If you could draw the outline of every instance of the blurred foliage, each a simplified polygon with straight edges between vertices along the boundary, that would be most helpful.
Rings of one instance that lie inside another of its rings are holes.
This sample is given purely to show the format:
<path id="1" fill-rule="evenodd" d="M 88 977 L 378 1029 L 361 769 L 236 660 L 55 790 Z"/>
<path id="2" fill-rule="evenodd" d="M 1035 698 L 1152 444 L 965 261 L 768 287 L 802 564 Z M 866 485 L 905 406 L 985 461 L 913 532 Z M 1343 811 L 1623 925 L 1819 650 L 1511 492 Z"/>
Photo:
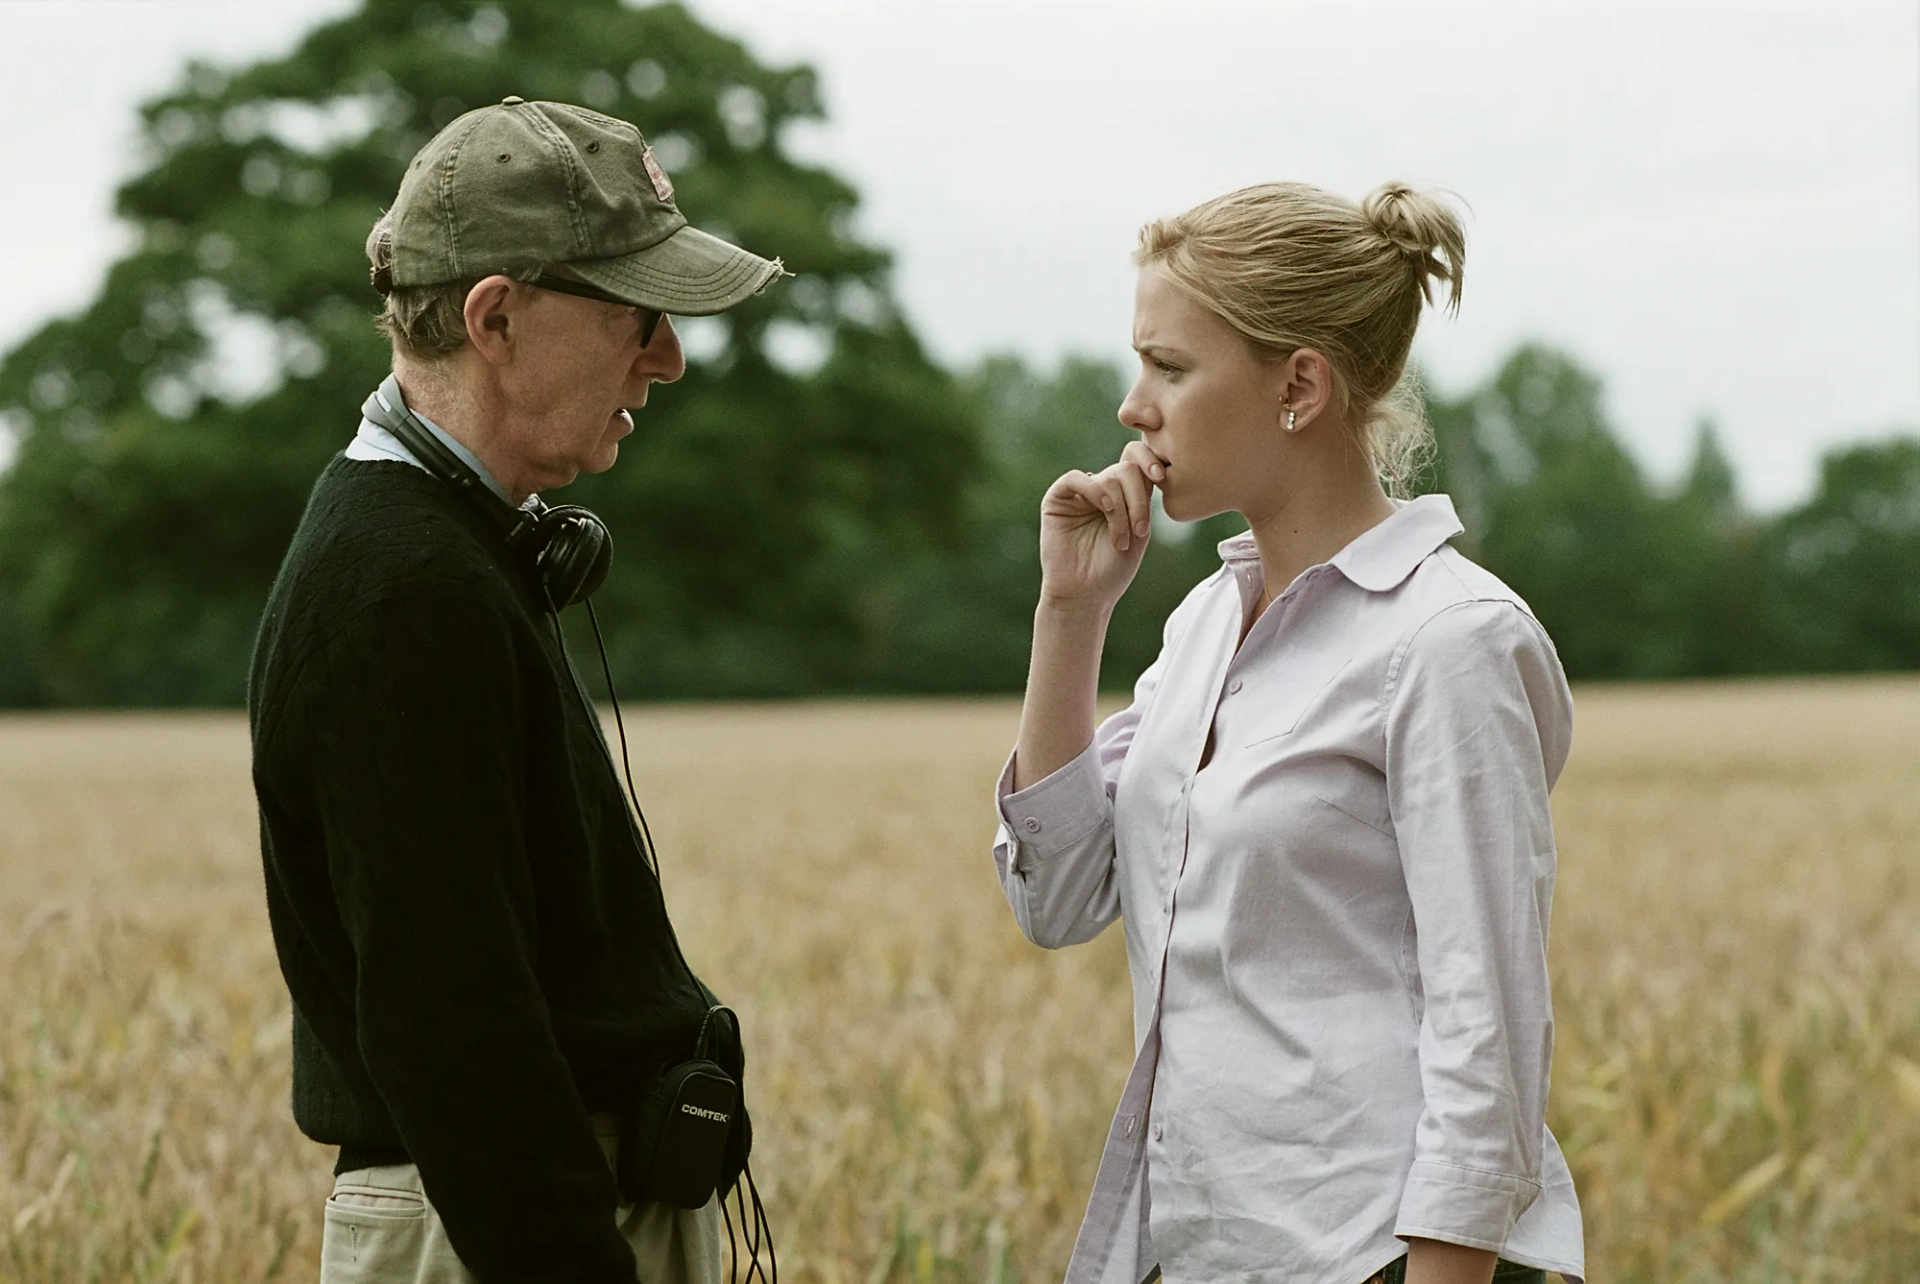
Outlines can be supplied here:
<path id="1" fill-rule="evenodd" d="M 636 690 L 652 694 L 763 693 L 846 684 L 862 642 L 847 553 L 952 541 L 960 500 L 953 484 L 975 461 L 969 405 L 957 381 L 926 358 L 889 295 L 887 256 L 850 232 L 856 193 L 838 177 L 787 155 L 785 127 L 823 114 L 811 70 L 759 66 L 737 42 L 705 29 L 677 4 L 635 10 L 613 0 L 369 1 L 359 12 L 313 31 L 290 56 L 229 73 L 194 64 L 177 89 L 142 108 L 146 163 L 117 198 L 138 239 L 82 313 L 49 323 L 0 361 L 0 422 L 19 446 L 0 496 L 0 699 L 111 704 L 238 702 L 263 597 L 317 472 L 351 434 L 354 408 L 387 367 L 361 244 L 413 153 L 453 116 L 511 94 L 580 102 L 640 122 L 697 224 L 784 259 L 798 276 L 708 325 L 705 358 L 644 417 L 626 467 L 568 494 L 604 510 L 622 547 L 599 607 Z"/>
<path id="2" fill-rule="evenodd" d="M 1782 653 L 1807 670 L 1920 669 L 1920 439 L 1895 437 L 1831 452 L 1824 460 L 1813 500 L 1768 529 L 1766 564 L 1775 571 L 1767 632 Z"/>
<path id="3" fill-rule="evenodd" d="M 885 252 L 853 235 L 854 189 L 787 152 L 787 126 L 823 115 L 812 70 L 767 67 L 674 4 L 635 9 L 613 0 L 368 0 L 361 11 L 315 30 L 287 57 L 232 72 L 191 64 L 177 89 L 141 109 L 146 156 L 117 199 L 137 238 L 85 310 L 47 324 L 0 360 L 0 430 L 16 451 L 0 482 L 0 704 L 237 704 L 259 609 L 316 473 L 351 434 L 355 407 L 388 366 L 360 246 L 414 151 L 458 113 L 510 94 L 581 102 L 640 123 L 696 223 L 786 261 L 798 275 L 723 317 L 687 327 L 694 364 L 641 415 L 622 467 L 575 483 L 566 498 L 600 509 L 620 543 L 612 576 L 596 599 L 621 690 L 642 699 L 871 691 L 970 692 L 1019 688 L 1037 588 L 1037 498 L 1061 470 L 1110 463 L 1126 436 L 1114 417 L 1125 377 L 1107 364 L 1071 358 L 1048 372 L 1000 355 L 957 377 L 934 365 L 898 313 Z M 1898 438 L 1834 452 L 1808 505 L 1771 520 L 1745 513 L 1713 425 L 1701 424 L 1691 472 L 1671 491 L 1651 485 L 1606 421 L 1599 380 L 1562 353 L 1529 345 L 1467 395 L 1430 401 L 1439 446 L 1428 487 L 1452 493 L 1469 532 L 1462 545 L 1531 601 L 1575 678 L 1637 678 L 1920 666 L 1920 442 Z M 1121 689 L 1153 658 L 1167 612 L 1218 564 L 1213 545 L 1240 527 L 1231 515 L 1183 529 L 1164 522 L 1110 630 L 1104 681 Z"/>
<path id="4" fill-rule="evenodd" d="M 1734 473 L 1710 421 L 1699 425 L 1691 468 L 1676 490 L 1663 491 L 1650 484 L 1605 420 L 1599 380 L 1565 354 L 1530 345 L 1513 354 L 1484 386 L 1456 400 L 1433 399 L 1428 406 L 1438 445 L 1432 488 L 1451 493 L 1469 533 L 1461 547 L 1520 591 L 1546 625 L 1571 676 L 1630 679 L 1920 667 L 1920 450 L 1920 441 L 1904 438 L 1842 448 L 1825 458 L 1819 491 L 1806 506 L 1769 520 L 1749 515 L 1738 504 Z"/>
<path id="5" fill-rule="evenodd" d="M 1121 372 L 1102 362 L 1069 357 L 1050 373 L 1037 372 L 1012 355 L 990 356 L 967 374 L 966 385 L 979 422 L 982 467 L 967 480 L 959 548 L 866 562 L 859 572 L 868 586 L 873 637 L 881 644 L 863 674 L 871 689 L 933 693 L 1019 690 L 1025 679 L 1032 618 L 1039 594 L 1039 498 L 1055 478 L 1069 469 L 1099 470 L 1112 462 L 1129 436 L 1115 415 L 1126 386 Z M 1110 626 L 1103 664 L 1103 684 L 1124 690 L 1158 653 L 1165 617 L 1195 584 L 1218 568 L 1215 542 L 1245 527 L 1228 514 L 1185 529 L 1163 523 Z"/>

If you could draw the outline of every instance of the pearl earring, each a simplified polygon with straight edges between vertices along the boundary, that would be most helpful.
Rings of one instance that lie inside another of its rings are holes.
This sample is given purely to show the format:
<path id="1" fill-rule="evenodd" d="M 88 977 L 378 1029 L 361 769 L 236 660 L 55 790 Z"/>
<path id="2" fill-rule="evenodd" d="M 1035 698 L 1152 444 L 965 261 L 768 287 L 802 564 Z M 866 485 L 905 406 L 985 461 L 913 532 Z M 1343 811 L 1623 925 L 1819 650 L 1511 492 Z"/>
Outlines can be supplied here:
<path id="1" fill-rule="evenodd" d="M 1296 416 L 1296 412 L 1291 408 L 1290 403 L 1282 401 L 1282 405 L 1287 411 L 1287 418 L 1285 426 L 1285 431 L 1292 433 L 1297 431 Z"/>

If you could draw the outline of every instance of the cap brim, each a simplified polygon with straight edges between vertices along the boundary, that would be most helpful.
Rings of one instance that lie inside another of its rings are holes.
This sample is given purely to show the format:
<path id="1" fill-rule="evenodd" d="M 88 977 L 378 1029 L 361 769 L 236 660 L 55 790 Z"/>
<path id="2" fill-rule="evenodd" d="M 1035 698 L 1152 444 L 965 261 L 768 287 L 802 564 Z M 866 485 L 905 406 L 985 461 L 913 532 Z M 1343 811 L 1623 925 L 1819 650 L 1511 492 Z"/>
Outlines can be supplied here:
<path id="1" fill-rule="evenodd" d="M 614 258 L 569 262 L 566 266 L 583 279 L 635 304 L 682 316 L 703 316 L 721 313 L 762 290 L 786 273 L 780 261 L 765 259 L 688 225 L 682 227 L 662 242 L 635 253 Z"/>

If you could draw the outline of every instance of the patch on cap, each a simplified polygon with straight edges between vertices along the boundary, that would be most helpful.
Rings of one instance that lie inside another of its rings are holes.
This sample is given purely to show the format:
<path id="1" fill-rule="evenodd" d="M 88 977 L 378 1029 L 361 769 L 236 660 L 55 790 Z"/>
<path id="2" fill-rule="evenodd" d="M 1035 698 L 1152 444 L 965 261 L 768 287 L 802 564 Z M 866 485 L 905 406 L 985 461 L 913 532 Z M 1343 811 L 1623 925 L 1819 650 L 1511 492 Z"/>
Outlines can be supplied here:
<path id="1" fill-rule="evenodd" d="M 674 191 L 669 177 L 657 161 L 650 146 L 643 151 L 642 162 L 662 203 L 673 204 Z"/>

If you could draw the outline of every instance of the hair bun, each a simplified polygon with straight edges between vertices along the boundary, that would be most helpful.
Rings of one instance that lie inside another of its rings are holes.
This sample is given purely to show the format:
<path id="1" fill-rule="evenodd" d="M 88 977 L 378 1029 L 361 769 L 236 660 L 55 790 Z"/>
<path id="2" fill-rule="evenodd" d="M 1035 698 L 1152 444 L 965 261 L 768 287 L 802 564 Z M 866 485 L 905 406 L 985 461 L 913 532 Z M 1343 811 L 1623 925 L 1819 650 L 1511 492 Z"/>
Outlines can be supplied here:
<path id="1" fill-rule="evenodd" d="M 1415 190 L 1403 182 L 1388 182 L 1373 190 L 1360 205 L 1367 223 L 1407 260 L 1426 302 L 1434 303 L 1432 283 L 1436 278 L 1448 283 L 1447 309 L 1457 313 L 1461 294 L 1465 245 L 1464 227 L 1456 210 L 1440 197 Z"/>

